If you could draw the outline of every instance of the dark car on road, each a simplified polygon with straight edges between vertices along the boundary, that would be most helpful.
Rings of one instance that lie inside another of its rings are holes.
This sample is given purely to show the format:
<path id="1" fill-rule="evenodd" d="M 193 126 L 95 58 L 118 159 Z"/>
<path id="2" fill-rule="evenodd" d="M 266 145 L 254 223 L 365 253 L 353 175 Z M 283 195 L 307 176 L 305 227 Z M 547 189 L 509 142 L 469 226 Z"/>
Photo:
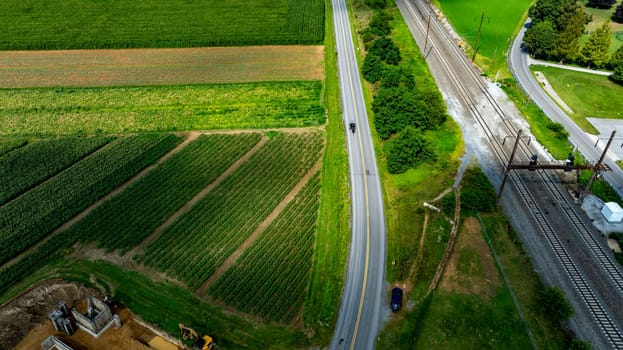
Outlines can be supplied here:
<path id="1" fill-rule="evenodd" d="M 391 303 L 390 305 L 393 312 L 395 312 L 399 311 L 402 305 L 403 291 L 401 288 L 396 287 L 392 289 L 392 294 Z"/>

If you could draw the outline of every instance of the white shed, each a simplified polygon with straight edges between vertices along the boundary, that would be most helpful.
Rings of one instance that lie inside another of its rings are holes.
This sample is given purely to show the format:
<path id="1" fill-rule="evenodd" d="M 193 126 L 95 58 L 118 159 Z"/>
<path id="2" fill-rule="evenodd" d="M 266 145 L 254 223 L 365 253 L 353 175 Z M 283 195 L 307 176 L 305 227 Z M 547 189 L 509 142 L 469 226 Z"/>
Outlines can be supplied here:
<path id="1" fill-rule="evenodd" d="M 623 219 L 623 210 L 619 204 L 615 202 L 606 202 L 601 210 L 602 215 L 606 218 L 607 221 L 611 223 L 616 222 L 621 222 Z"/>

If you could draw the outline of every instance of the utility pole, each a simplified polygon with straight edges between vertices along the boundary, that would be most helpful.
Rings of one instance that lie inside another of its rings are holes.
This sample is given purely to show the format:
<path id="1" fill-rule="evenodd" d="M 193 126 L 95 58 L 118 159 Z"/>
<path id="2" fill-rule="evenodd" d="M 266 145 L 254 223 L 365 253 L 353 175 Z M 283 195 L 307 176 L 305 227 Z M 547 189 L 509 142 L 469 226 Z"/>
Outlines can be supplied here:
<path id="1" fill-rule="evenodd" d="M 521 136 L 522 130 L 519 130 L 513 147 L 512 153 L 511 153 L 507 167 L 506 167 L 503 179 L 498 195 L 498 201 L 499 201 L 503 192 L 504 187 L 507 180 L 508 174 L 510 171 L 512 162 L 518 146 Z"/>
<path id="2" fill-rule="evenodd" d="M 479 40 L 482 26 L 485 14 L 485 12 L 483 11 L 481 16 L 480 23 L 478 28 L 476 40 L 474 48 L 474 53 L 472 57 L 472 62 L 474 62 L 476 56 L 479 48 Z"/>
<path id="3" fill-rule="evenodd" d="M 597 177 L 598 171 L 597 169 L 599 169 L 608 150 L 608 149 L 612 142 L 616 133 L 616 130 L 613 130 L 611 134 L 610 138 L 607 143 L 601 156 L 596 164 L 596 167 L 586 187 L 584 192 L 586 192 L 590 191 L 590 188 Z"/>
<path id="4" fill-rule="evenodd" d="M 432 14 L 432 10 L 429 10 L 429 14 L 427 23 L 427 27 L 425 39 L 425 46 L 423 51 L 426 52 L 427 47 L 427 43 L 429 34 L 430 23 Z"/>

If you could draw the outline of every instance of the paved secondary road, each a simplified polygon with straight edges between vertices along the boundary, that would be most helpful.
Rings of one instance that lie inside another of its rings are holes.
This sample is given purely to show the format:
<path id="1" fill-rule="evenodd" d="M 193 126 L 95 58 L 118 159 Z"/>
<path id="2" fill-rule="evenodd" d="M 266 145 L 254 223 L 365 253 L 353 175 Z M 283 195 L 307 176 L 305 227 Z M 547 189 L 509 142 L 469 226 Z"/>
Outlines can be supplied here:
<path id="1" fill-rule="evenodd" d="M 609 137 L 610 133 L 604 135 L 596 136 L 588 134 L 579 128 L 551 98 L 540 87 L 532 75 L 529 68 L 529 57 L 526 51 L 522 49 L 523 37 L 525 33 L 526 27 L 530 21 L 529 19 L 513 43 L 509 55 L 509 64 L 511 71 L 519 83 L 529 96 L 544 112 L 550 119 L 556 122 L 561 123 L 570 134 L 569 139 L 588 160 L 595 163 L 599 158 L 606 144 L 607 140 L 603 139 Z M 622 197 L 623 195 L 623 172 L 614 161 L 618 158 L 613 151 L 609 151 L 604 162 L 614 171 L 605 173 L 604 177 Z M 620 139 L 610 147 L 619 147 L 621 144 Z M 620 133 L 617 137 L 623 137 Z"/>
<path id="2" fill-rule="evenodd" d="M 346 282 L 344 288 L 335 331 L 330 347 L 332 349 L 373 349 L 375 344 L 381 320 L 385 264 L 385 225 L 381 189 L 361 84 L 345 0 L 332 0 L 343 116 L 343 121 L 347 135 L 352 193 L 352 236 Z M 352 122 L 356 124 L 356 129 L 353 133 L 347 126 Z"/>

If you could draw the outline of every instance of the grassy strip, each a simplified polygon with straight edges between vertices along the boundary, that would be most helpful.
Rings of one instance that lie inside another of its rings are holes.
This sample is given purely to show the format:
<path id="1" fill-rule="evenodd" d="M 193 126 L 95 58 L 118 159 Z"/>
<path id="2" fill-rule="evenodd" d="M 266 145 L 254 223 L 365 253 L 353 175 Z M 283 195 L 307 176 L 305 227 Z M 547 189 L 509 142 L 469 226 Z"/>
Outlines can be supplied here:
<path id="1" fill-rule="evenodd" d="M 171 135 L 146 135 L 121 138 L 66 170 L 58 176 L 54 177 L 0 208 L 0 263 L 4 263 L 37 242 L 54 229 L 84 209 L 90 204 L 112 190 L 142 169 L 155 161 L 179 142 L 180 138 Z"/>
<path id="2" fill-rule="evenodd" d="M 506 70 L 507 65 L 505 55 L 511 44 L 511 40 L 518 31 L 522 23 L 522 19 L 533 0 L 513 0 L 501 2 L 482 0 L 469 1 L 451 0 L 437 0 L 442 11 L 457 33 L 470 46 L 469 55 L 473 55 L 474 50 L 478 49 L 478 63 L 485 71 L 495 74 L 499 69 Z M 482 26 L 479 25 L 482 17 Z"/>
<path id="3" fill-rule="evenodd" d="M 0 206 L 6 202 L 51 177 L 106 144 L 111 139 L 103 137 L 90 137 L 88 138 L 71 138 L 42 140 L 20 148 L 0 159 Z"/>
<path id="4" fill-rule="evenodd" d="M 493 213 L 489 214 L 481 214 L 482 220 L 489 235 L 512 288 L 525 316 L 529 327 L 535 339 L 538 349 L 562 349 L 565 345 L 565 335 L 559 324 L 552 323 L 544 312 L 544 308 L 538 303 L 538 293 L 544 288 L 539 277 L 533 269 L 529 257 L 521 247 L 521 243 L 505 217 L 500 213 Z"/>
<path id="5" fill-rule="evenodd" d="M 448 292 L 439 290 L 435 293 L 423 323 L 420 335 L 414 344 L 416 348 L 433 349 L 481 349 L 485 348 L 496 349 L 527 349 L 531 347 L 517 314 L 507 289 L 501 287 L 492 298 L 477 295 Z"/>
<path id="6" fill-rule="evenodd" d="M 561 135 L 548 127 L 553 123 L 538 106 L 529 99 L 514 79 L 510 78 L 499 82 L 501 87 L 522 113 L 530 124 L 532 134 L 536 137 L 537 141 L 545 147 L 555 159 L 566 159 L 569 153 L 573 151 L 571 144 L 567 141 L 567 137 Z"/>
<path id="7" fill-rule="evenodd" d="M 14 150 L 24 146 L 28 143 L 26 139 L 20 138 L 0 138 L 0 157 L 1 157 L 10 152 Z"/>
<path id="8" fill-rule="evenodd" d="M 324 137 L 316 132 L 301 134 L 278 134 L 273 137 L 236 170 L 195 205 L 171 227 L 164 232 L 146 248 L 146 253 L 140 260 L 146 264 L 172 274 L 188 284 L 191 289 L 197 289 L 257 227 L 314 164 L 320 155 Z"/>
<path id="9" fill-rule="evenodd" d="M 302 348 L 307 345 L 307 338 L 301 333 L 284 328 L 259 324 L 224 312 L 220 309 L 212 306 L 201 300 L 185 288 L 168 282 L 155 282 L 140 273 L 129 271 L 112 264 L 100 261 L 68 260 L 55 260 L 46 268 L 33 275 L 32 281 L 38 281 L 48 278 L 61 278 L 71 281 L 75 281 L 96 289 L 104 288 L 103 292 L 109 292 L 114 299 L 149 323 L 154 324 L 173 336 L 180 338 L 178 326 L 179 322 L 187 324 L 201 332 L 213 336 L 218 344 L 219 349 L 259 349 L 266 348 L 283 349 Z"/>
<path id="10" fill-rule="evenodd" d="M 335 40 L 333 35 L 327 35 L 325 39 L 325 54 L 326 76 L 323 98 L 328 112 L 327 138 L 322 171 L 319 213 L 311 276 L 303 314 L 305 325 L 315 331 L 315 343 L 325 344 L 330 341 L 341 295 L 349 235 L 348 217 L 350 208 L 347 204 L 349 196 L 348 181 L 348 160 L 344 146 L 345 136 L 342 122 L 335 48 Z M 327 17 L 326 24 L 326 33 L 333 33 L 331 0 L 326 0 Z"/>
<path id="11" fill-rule="evenodd" d="M 97 132 L 114 133 L 133 131 L 166 131 L 185 130 L 296 127 L 325 124 L 324 109 L 320 103 L 322 86 L 320 81 L 299 82 L 233 84 L 213 85 L 188 85 L 144 87 L 92 88 L 59 89 L 50 88 L 28 89 L 0 89 L 0 135 L 63 134 L 85 133 L 92 134 Z"/>
<path id="12" fill-rule="evenodd" d="M 4 24 L 0 30 L 0 50 L 82 49 L 148 47 L 196 47 L 271 44 L 306 44 L 322 42 L 324 35 L 324 0 L 299 1 L 295 0 L 221 0 L 191 1 L 179 0 L 138 2 L 130 0 L 102 1 L 76 0 L 30 1 L 7 0 L 0 2 L 0 22 Z"/>
<path id="13" fill-rule="evenodd" d="M 79 222 L 69 228 L 67 234 L 76 236 L 82 241 L 97 241 L 99 245 L 111 250 L 119 249 L 124 252 L 138 244 L 194 196 L 225 171 L 228 167 L 256 144 L 260 138 L 260 134 L 243 134 L 241 135 L 216 135 L 202 136 L 147 174 L 121 193 L 104 203 Z"/>
<path id="14" fill-rule="evenodd" d="M 574 113 L 569 115 L 577 125 L 587 132 L 597 134 L 595 127 L 586 118 L 600 118 L 623 119 L 623 86 L 614 83 L 604 76 L 561 69 L 553 67 L 537 66 L 531 66 L 532 71 L 539 71 L 543 73 L 551 85 L 564 102 L 573 109 Z"/>
<path id="15" fill-rule="evenodd" d="M 227 304 L 245 312 L 255 314 L 265 319 L 288 323 L 300 312 L 305 296 L 305 291 L 309 281 L 309 273 L 311 269 L 316 222 L 318 215 L 318 195 L 320 191 L 319 175 L 317 172 L 289 204 L 255 241 L 210 289 L 210 294 L 222 300 Z"/>

